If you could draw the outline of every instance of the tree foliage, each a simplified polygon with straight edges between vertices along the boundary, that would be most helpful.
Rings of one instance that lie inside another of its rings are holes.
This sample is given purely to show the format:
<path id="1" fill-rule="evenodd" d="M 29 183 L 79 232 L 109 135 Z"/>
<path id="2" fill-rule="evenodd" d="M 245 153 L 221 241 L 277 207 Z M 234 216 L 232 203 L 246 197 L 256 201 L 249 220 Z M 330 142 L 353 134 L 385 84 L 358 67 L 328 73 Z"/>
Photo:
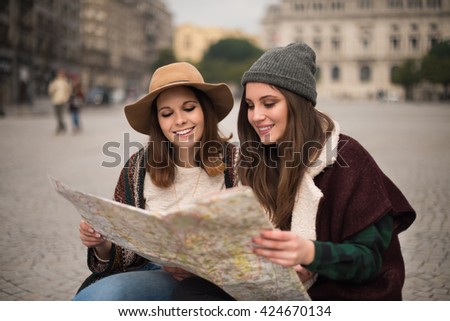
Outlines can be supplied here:
<path id="1" fill-rule="evenodd" d="M 436 44 L 432 47 L 429 53 L 423 58 L 421 67 L 423 78 L 428 80 L 433 83 L 442 84 L 445 90 L 445 96 L 448 97 L 448 88 L 450 84 L 450 39 Z"/>
<path id="2" fill-rule="evenodd" d="M 172 63 L 177 61 L 175 57 L 174 53 L 172 49 L 164 49 L 159 52 L 158 59 L 153 63 L 151 67 L 153 71 L 157 69 L 162 66 Z"/>
<path id="3" fill-rule="evenodd" d="M 210 46 L 199 65 L 199 69 L 206 81 L 215 82 L 220 82 L 239 83 L 244 72 L 249 69 L 253 62 L 263 54 L 263 50 L 257 47 L 247 40 L 236 38 L 228 38 L 220 40 L 216 43 Z"/>
<path id="4" fill-rule="evenodd" d="M 404 87 L 405 93 L 405 98 L 410 101 L 413 97 L 413 89 L 414 85 L 420 82 L 422 78 L 420 68 L 418 63 L 415 60 L 409 59 L 403 62 L 399 67 L 395 68 L 392 74 L 392 82 L 400 85 Z"/>

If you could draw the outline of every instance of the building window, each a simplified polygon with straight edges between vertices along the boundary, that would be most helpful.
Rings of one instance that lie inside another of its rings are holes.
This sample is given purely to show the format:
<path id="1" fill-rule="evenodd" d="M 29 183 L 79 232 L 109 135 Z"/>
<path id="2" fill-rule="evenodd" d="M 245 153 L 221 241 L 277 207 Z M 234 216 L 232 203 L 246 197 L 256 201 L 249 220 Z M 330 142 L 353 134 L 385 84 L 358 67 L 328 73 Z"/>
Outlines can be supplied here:
<path id="1" fill-rule="evenodd" d="M 388 4 L 389 8 L 403 8 L 403 0 L 388 0 Z"/>
<path id="2" fill-rule="evenodd" d="M 435 9 L 441 9 L 442 3 L 442 1 L 440 0 L 427 0 L 427 2 L 426 3 L 428 8 Z"/>
<path id="3" fill-rule="evenodd" d="M 365 51 L 368 49 L 369 49 L 369 47 L 370 43 L 368 38 L 364 37 L 360 39 L 360 41 L 362 49 Z"/>
<path id="4" fill-rule="evenodd" d="M 321 48 L 322 43 L 320 39 L 319 38 L 315 38 L 313 41 L 313 45 L 315 50 L 319 51 Z"/>
<path id="5" fill-rule="evenodd" d="M 400 36 L 391 36 L 390 41 L 390 46 L 393 51 L 397 51 L 400 50 Z"/>
<path id="6" fill-rule="evenodd" d="M 333 38 L 331 42 L 332 42 L 332 46 L 333 50 L 338 51 L 340 50 L 341 43 L 340 39 L 336 38 Z"/>
<path id="7" fill-rule="evenodd" d="M 407 4 L 408 8 L 420 8 L 418 9 L 422 8 L 422 0 L 407 0 Z"/>
<path id="8" fill-rule="evenodd" d="M 410 36 L 409 40 L 410 46 L 411 49 L 414 50 L 418 50 L 419 48 L 419 40 L 418 36 Z"/>
<path id="9" fill-rule="evenodd" d="M 400 68 L 398 66 L 394 65 L 391 69 L 390 74 L 390 78 L 392 84 L 394 81 L 394 79 Z"/>
<path id="10" fill-rule="evenodd" d="M 373 8 L 373 0 L 359 0 L 358 3 L 358 7 L 362 9 L 369 9 Z"/>
<path id="11" fill-rule="evenodd" d="M 320 11 L 323 9 L 323 4 L 320 2 L 314 2 L 313 5 L 313 10 Z"/>
<path id="12" fill-rule="evenodd" d="M 304 4 L 302 3 L 295 3 L 294 6 L 294 10 L 299 11 L 304 11 L 305 7 L 304 9 Z"/>
<path id="13" fill-rule="evenodd" d="M 337 66 L 333 66 L 332 69 L 331 76 L 332 80 L 336 82 L 340 80 L 340 68 Z"/>
<path id="14" fill-rule="evenodd" d="M 362 66 L 360 70 L 360 78 L 361 82 L 369 82 L 371 79 L 371 70 L 369 66 Z"/>
<path id="15" fill-rule="evenodd" d="M 429 48 L 431 48 L 439 42 L 439 40 L 438 36 L 432 35 L 430 36 L 429 37 Z"/>
<path id="16" fill-rule="evenodd" d="M 331 4 L 332 11 L 333 10 L 343 10 L 345 5 L 344 2 L 340 1 L 333 1 Z"/>

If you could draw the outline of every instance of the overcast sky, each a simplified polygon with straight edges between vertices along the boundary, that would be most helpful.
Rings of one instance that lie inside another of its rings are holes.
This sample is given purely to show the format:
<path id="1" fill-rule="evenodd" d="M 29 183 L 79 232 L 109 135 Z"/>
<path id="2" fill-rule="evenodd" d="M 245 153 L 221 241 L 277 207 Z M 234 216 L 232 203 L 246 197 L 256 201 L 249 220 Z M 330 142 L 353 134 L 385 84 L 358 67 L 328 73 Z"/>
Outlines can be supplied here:
<path id="1" fill-rule="evenodd" d="M 269 4 L 281 3 L 281 0 L 166 0 L 167 5 L 173 16 L 173 21 L 175 26 L 188 22 L 193 24 L 202 26 L 219 27 L 238 29 L 248 33 L 255 34 L 259 33 L 260 29 L 260 21 L 264 16 L 266 9 Z"/>

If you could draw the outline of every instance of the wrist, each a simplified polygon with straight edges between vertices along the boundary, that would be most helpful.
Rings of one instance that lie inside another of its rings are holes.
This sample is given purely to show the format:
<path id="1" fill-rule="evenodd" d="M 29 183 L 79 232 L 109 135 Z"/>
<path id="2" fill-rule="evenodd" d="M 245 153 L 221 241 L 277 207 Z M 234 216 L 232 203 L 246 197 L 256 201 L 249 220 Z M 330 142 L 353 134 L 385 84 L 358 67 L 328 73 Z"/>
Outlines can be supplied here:
<path id="1" fill-rule="evenodd" d="M 101 262 L 104 263 L 108 263 L 109 261 L 109 254 L 107 259 L 106 257 L 105 259 L 105 255 L 101 255 L 98 253 L 96 248 L 93 248 L 93 253 L 96 259 Z"/>
<path id="2" fill-rule="evenodd" d="M 306 246 L 305 255 L 303 259 L 301 264 L 303 265 L 307 265 L 311 264 L 314 260 L 315 256 L 315 246 L 313 241 L 311 240 L 306 240 Z"/>
<path id="3" fill-rule="evenodd" d="M 93 252 L 95 256 L 98 260 L 102 262 L 106 262 L 109 261 L 111 248 L 112 247 L 111 242 L 107 242 L 99 246 L 97 246 L 93 248 Z"/>

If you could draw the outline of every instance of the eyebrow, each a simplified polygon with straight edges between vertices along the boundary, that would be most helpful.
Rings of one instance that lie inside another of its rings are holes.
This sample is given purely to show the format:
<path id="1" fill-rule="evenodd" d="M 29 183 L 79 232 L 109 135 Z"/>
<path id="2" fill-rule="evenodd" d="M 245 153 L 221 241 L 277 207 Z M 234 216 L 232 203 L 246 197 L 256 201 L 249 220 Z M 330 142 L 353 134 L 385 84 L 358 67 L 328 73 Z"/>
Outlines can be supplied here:
<path id="1" fill-rule="evenodd" d="M 273 95 L 269 95 L 271 94 L 267 95 L 266 95 L 258 99 L 260 100 L 260 101 L 265 99 L 268 98 L 273 98 L 278 99 L 278 97 Z M 252 100 L 246 97 L 245 99 L 246 101 L 249 100 L 251 101 Z"/>
<path id="2" fill-rule="evenodd" d="M 182 107 L 189 103 L 193 103 L 200 104 L 199 101 L 195 100 L 187 100 L 183 102 Z M 170 106 L 163 106 L 159 108 L 158 107 L 158 112 L 164 109 L 174 109 Z"/>
<path id="3" fill-rule="evenodd" d="M 266 95 L 260 98 L 260 100 L 262 100 L 266 98 L 279 98 L 276 96 L 272 95 L 268 94 L 270 95 Z"/>

